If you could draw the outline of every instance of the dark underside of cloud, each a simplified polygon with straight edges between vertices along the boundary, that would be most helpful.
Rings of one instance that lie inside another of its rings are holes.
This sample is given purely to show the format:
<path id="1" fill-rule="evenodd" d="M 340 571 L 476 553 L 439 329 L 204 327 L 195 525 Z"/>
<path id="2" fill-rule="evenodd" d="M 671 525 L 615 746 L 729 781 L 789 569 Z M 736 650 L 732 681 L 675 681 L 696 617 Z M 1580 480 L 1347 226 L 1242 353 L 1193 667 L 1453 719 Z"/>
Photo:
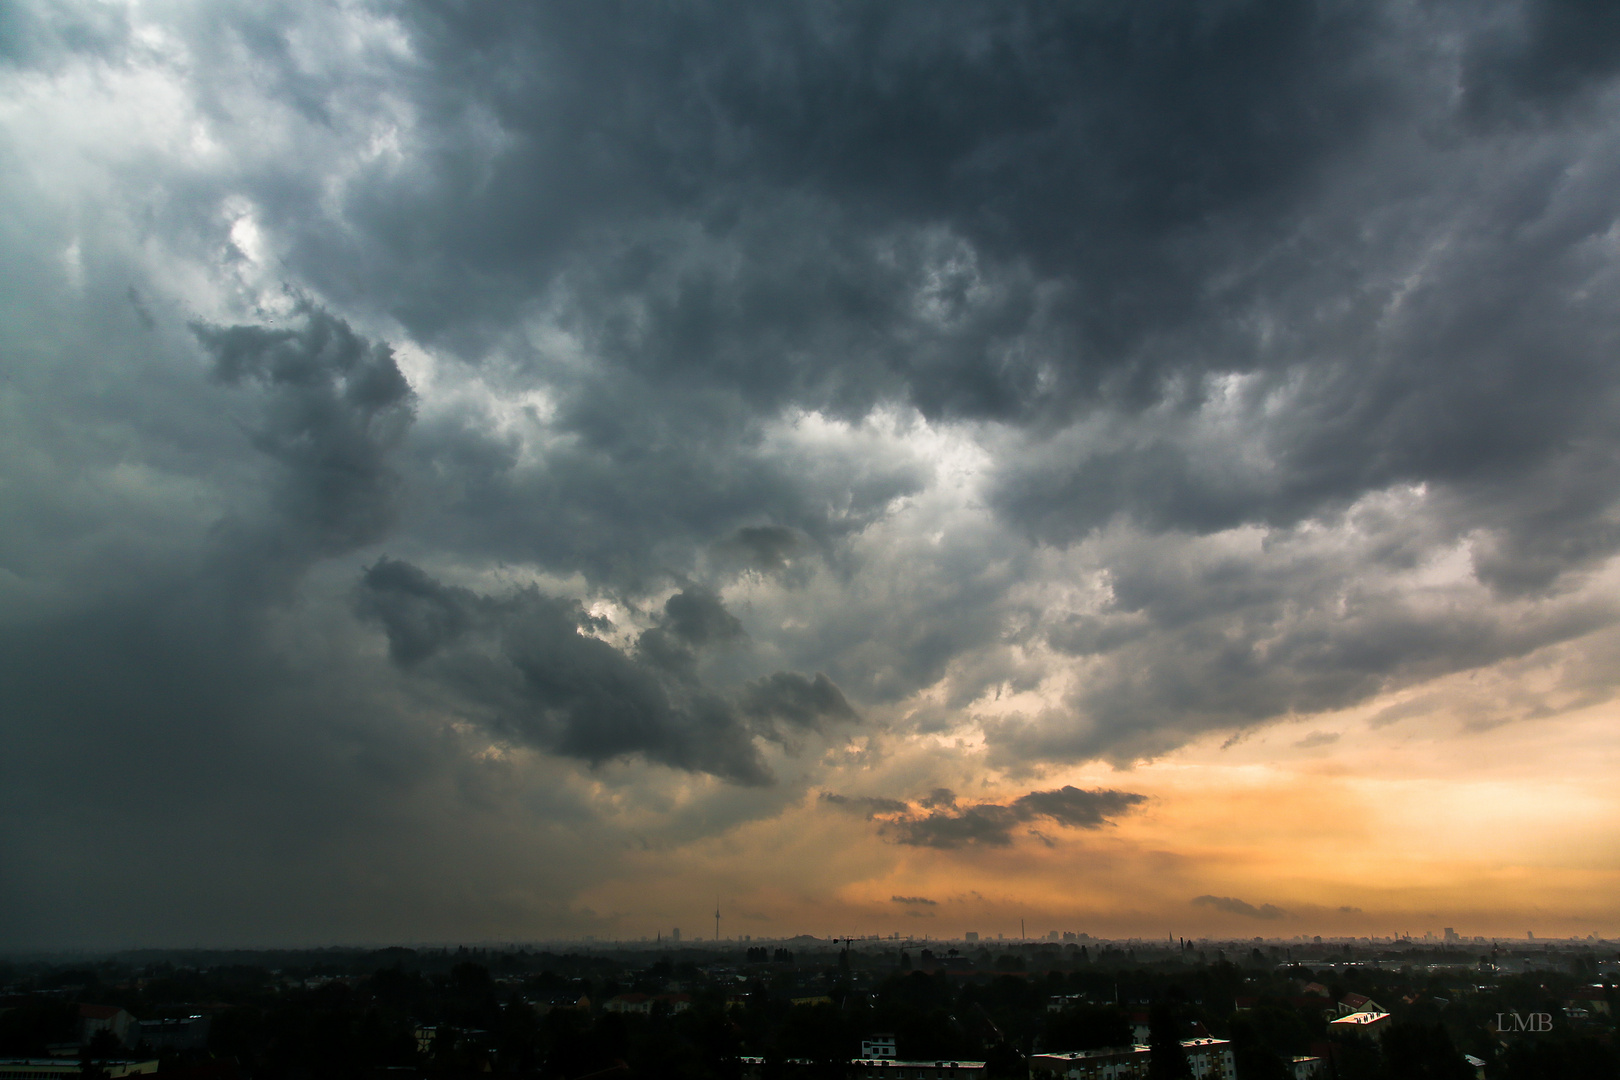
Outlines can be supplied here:
<path id="1" fill-rule="evenodd" d="M 590 633 L 611 630 L 611 624 L 586 612 L 577 601 L 554 598 L 530 588 L 496 599 L 442 584 L 411 564 L 385 558 L 367 569 L 361 581 L 357 611 L 384 628 L 394 662 L 457 698 L 503 738 L 595 764 L 633 756 L 751 784 L 771 779 L 754 743 L 756 736 L 783 742 L 791 732 L 857 718 L 841 691 L 823 674 L 773 673 L 725 694 L 705 686 L 697 675 L 697 652 L 709 644 L 742 635 L 741 627 L 712 593 L 694 587 L 675 594 L 665 603 L 660 624 L 641 632 L 632 651 L 624 652 Z"/>
<path id="2" fill-rule="evenodd" d="M 1592 641 L 1620 618 L 1599 577 L 1620 550 L 1620 257 L 1620 14 L 1600 0 L 1491 0 L 1466 6 L 1302 0 L 869 5 L 412 3 L 111 8 L 78 0 L 19 0 L 0 11 L 0 73 L 29 105 L 0 129 L 6 264 L 36 268 L 0 293 L 0 686 L 0 866 L 0 942 L 57 936 L 104 875 L 183 935 L 217 882 L 170 906 L 174 828 L 229 880 L 268 882 L 296 863 L 312 898 L 361 850 L 412 850 L 406 808 L 477 831 L 502 789 L 477 755 L 522 746 L 551 767 L 718 777 L 763 798 L 775 758 L 891 722 L 894 736 L 976 727 L 990 768 L 1027 776 L 1054 762 L 1151 757 L 1211 733 L 1350 707 L 1449 675 L 1545 658 L 1548 690 L 1479 709 L 1514 721 L 1613 696 L 1619 670 Z M 1061 788 L 998 804 L 841 798 L 898 844 L 1001 847 L 1036 827 L 1098 828 L 1141 804 L 1132 793 Z M 1025 713 L 975 711 L 1005 693 L 1043 696 Z M 803 753 L 797 790 L 841 786 Z M 424 895 L 444 877 L 401 871 Z"/>
<path id="3" fill-rule="evenodd" d="M 1288 912 L 1271 904 L 1264 904 L 1256 906 L 1237 898 L 1216 896 L 1206 894 L 1194 898 L 1190 903 L 1195 906 L 1206 907 L 1225 913 L 1252 919 L 1268 921 L 1288 918 Z"/>
<path id="4" fill-rule="evenodd" d="M 914 804 L 893 799 L 848 796 L 823 792 L 820 801 L 838 809 L 859 814 L 879 823 L 878 833 L 902 845 L 947 849 L 1011 846 L 1016 831 L 1042 820 L 1067 828 L 1098 829 L 1147 801 L 1144 795 L 1105 789 L 1087 790 L 1066 786 L 1059 789 L 1031 792 L 1006 804 L 988 803 L 959 804 L 953 791 L 939 788 Z M 895 902 L 920 902 L 915 898 L 894 897 Z"/>

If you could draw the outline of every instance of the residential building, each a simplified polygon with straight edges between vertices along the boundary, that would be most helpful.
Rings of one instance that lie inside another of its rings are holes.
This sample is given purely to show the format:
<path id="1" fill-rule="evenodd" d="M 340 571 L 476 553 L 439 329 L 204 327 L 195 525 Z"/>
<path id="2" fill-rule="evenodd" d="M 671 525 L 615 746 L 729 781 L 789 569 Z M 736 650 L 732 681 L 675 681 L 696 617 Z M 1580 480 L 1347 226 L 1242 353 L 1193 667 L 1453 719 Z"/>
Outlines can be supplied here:
<path id="1" fill-rule="evenodd" d="M 897 1057 L 897 1050 L 896 1037 L 892 1034 L 878 1034 L 862 1040 L 860 1058 L 865 1059 L 893 1059 Z"/>
<path id="2" fill-rule="evenodd" d="M 882 1058 L 857 1058 L 850 1061 L 849 1076 L 855 1080 L 950 1080 L 955 1077 L 964 1080 L 981 1080 L 985 1075 L 985 1061 L 913 1061 Z"/>
<path id="3" fill-rule="evenodd" d="M 1149 1058 L 1148 1046 L 1130 1046 L 1061 1053 L 1034 1054 L 1029 1057 L 1028 1063 L 1032 1080 L 1047 1076 L 1070 1080 L 1141 1080 L 1146 1077 Z"/>
<path id="4" fill-rule="evenodd" d="M 0 1080 L 59 1080 L 83 1075 L 80 1060 L 68 1058 L 0 1058 Z M 124 1077 L 139 1075 L 154 1074 L 158 1071 L 159 1063 L 157 1059 L 143 1061 L 113 1060 L 98 1063 L 110 1080 L 119 1080 Z"/>
<path id="5" fill-rule="evenodd" d="M 1028 1059 L 1032 1078 L 1045 1075 L 1070 1080 L 1142 1080 L 1149 1075 L 1152 1048 L 1140 1043 L 1127 1047 L 1118 1047 L 1063 1053 L 1035 1054 Z M 1215 1038 L 1198 1038 L 1180 1041 L 1195 1080 L 1236 1080 L 1235 1058 L 1229 1041 Z"/>
<path id="6" fill-rule="evenodd" d="M 643 993 L 619 994 L 608 1000 L 603 1007 L 605 1011 L 613 1013 L 625 1013 L 650 1014 L 652 1010 L 652 996 Z"/>
<path id="7" fill-rule="evenodd" d="M 1370 1010 L 1346 1014 L 1328 1023 L 1329 1033 L 1350 1034 L 1372 1038 L 1380 1036 L 1388 1026 L 1391 1018 L 1388 1012 Z"/>
<path id="8" fill-rule="evenodd" d="M 1353 1013 L 1364 1012 L 1388 1012 L 1385 1008 L 1365 995 L 1354 993 L 1349 993 L 1338 1003 L 1337 1010 L 1340 1017 Z"/>
<path id="9" fill-rule="evenodd" d="M 131 1028 L 134 1022 L 132 1015 L 122 1008 L 115 1006 L 80 1004 L 78 1008 L 78 1035 L 80 1043 L 87 1044 L 101 1031 L 108 1031 L 124 1045 L 132 1045 Z"/>
<path id="10" fill-rule="evenodd" d="M 1194 1080 L 1235 1080 L 1236 1074 L 1234 1053 L 1228 1040 L 1205 1037 L 1183 1040 L 1181 1044 L 1191 1068 Z"/>
<path id="11" fill-rule="evenodd" d="M 682 1013 L 691 1007 L 690 995 L 679 993 L 652 996 L 642 993 L 620 994 L 609 1000 L 603 1007 L 605 1011 L 617 1013 L 630 1013 L 650 1015 L 656 1006 L 661 1004 L 666 1005 L 670 1013 Z"/>
<path id="12" fill-rule="evenodd" d="M 135 1022 L 133 1039 L 137 1043 L 146 1043 L 154 1049 L 204 1049 L 207 1045 L 210 1023 L 210 1017 L 203 1015 L 192 1015 L 187 1017 L 140 1021 Z"/>

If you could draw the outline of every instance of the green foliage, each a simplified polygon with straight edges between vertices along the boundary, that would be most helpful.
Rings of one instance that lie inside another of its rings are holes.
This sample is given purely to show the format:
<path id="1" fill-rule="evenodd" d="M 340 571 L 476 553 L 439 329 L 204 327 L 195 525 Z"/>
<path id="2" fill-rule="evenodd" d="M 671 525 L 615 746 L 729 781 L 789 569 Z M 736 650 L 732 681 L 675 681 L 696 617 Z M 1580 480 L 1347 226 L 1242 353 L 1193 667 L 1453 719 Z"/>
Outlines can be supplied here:
<path id="1" fill-rule="evenodd" d="M 73 1041 L 77 1031 L 77 1011 L 74 1006 L 58 998 L 30 997 L 0 1014 L 0 1055 L 23 1057 L 45 1056 L 47 1044 Z"/>
<path id="2" fill-rule="evenodd" d="M 1185 1052 L 1180 1044 L 1181 1036 L 1179 1019 L 1174 1008 L 1167 1002 L 1160 1002 L 1153 1007 L 1150 1014 L 1150 1058 L 1148 1074 L 1149 1080 L 1192 1080 L 1192 1071 Z"/>
<path id="3" fill-rule="evenodd" d="M 1620 1076 L 1620 1055 L 1613 1047 L 1587 1035 L 1562 1039 L 1522 1039 L 1510 1046 L 1504 1056 L 1505 1080 L 1617 1080 Z"/>
<path id="4" fill-rule="evenodd" d="M 1113 1005 L 1089 1005 L 1083 1004 L 1055 1013 L 1050 1013 L 1043 1031 L 1042 1044 L 1047 1050 L 1061 1052 L 1095 1049 L 1128 1045 L 1132 1042 L 1132 1028 L 1128 1017 L 1124 1011 Z"/>
<path id="5" fill-rule="evenodd" d="M 1411 1022 L 1394 1023 L 1382 1040 L 1383 1063 L 1378 1075 L 1380 1080 L 1473 1080 L 1473 1071 L 1467 1064 L 1442 1025 Z"/>

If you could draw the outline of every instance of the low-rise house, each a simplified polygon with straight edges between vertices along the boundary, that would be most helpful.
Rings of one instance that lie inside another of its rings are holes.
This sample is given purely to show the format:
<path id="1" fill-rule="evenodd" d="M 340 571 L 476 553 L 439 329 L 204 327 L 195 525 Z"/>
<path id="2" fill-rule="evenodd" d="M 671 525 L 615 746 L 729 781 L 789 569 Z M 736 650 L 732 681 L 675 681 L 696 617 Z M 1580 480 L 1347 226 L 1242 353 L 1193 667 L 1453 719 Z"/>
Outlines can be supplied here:
<path id="1" fill-rule="evenodd" d="M 986 1064 L 982 1061 L 958 1061 L 954 1060 L 914 1061 L 889 1058 L 859 1058 L 851 1060 L 848 1075 L 856 1080 L 949 1080 L 954 1077 L 969 1080 L 983 1080 Z"/>
<path id="2" fill-rule="evenodd" d="M 1360 1012 L 1379 1012 L 1385 1013 L 1389 1011 L 1367 996 L 1356 993 L 1347 993 L 1338 1004 L 1338 1012 L 1341 1017 Z"/>
<path id="3" fill-rule="evenodd" d="M 897 1043 L 894 1034 L 877 1034 L 861 1041 L 860 1059 L 892 1059 L 897 1058 Z"/>
<path id="4" fill-rule="evenodd" d="M 1032 1078 L 1047 1076 L 1071 1080 L 1142 1080 L 1148 1076 L 1153 1053 L 1148 1045 L 1139 1043 L 1131 1046 L 1033 1055 L 1028 1060 Z M 1195 1080 L 1236 1080 L 1235 1058 L 1229 1041 L 1215 1038 L 1194 1038 L 1180 1041 Z"/>
<path id="5" fill-rule="evenodd" d="M 1324 1061 L 1322 1057 L 1301 1055 L 1292 1057 L 1290 1064 L 1290 1075 L 1293 1080 L 1315 1080 L 1323 1076 Z"/>
<path id="6" fill-rule="evenodd" d="M 1367 1010 L 1344 1015 L 1328 1023 L 1330 1033 L 1353 1035 L 1372 1038 L 1380 1036 L 1388 1026 L 1391 1018 L 1389 1013 L 1379 1010 Z"/>
<path id="7" fill-rule="evenodd" d="M 1583 988 L 1568 995 L 1564 1000 L 1563 1004 L 1566 1014 L 1573 1019 L 1584 1019 L 1599 1015 L 1611 1015 L 1610 1001 L 1600 988 Z"/>
<path id="8" fill-rule="evenodd" d="M 604 1006 L 604 1010 L 611 1013 L 651 1014 L 653 1000 L 651 996 L 643 993 L 630 993 L 618 995 L 608 1000 Z"/>
<path id="9" fill-rule="evenodd" d="M 682 1013 L 691 1007 L 691 996 L 683 993 L 652 995 L 641 993 L 620 994 L 609 1000 L 604 1006 L 605 1011 L 616 1013 L 628 1013 L 650 1015 L 658 1005 L 666 1006 L 671 1013 Z"/>
<path id="10" fill-rule="evenodd" d="M 134 1025 L 134 1040 L 137 1044 L 144 1043 L 155 1049 L 204 1049 L 207 1045 L 210 1023 L 210 1017 L 197 1013 L 188 1017 L 138 1021 Z"/>
<path id="11" fill-rule="evenodd" d="M 80 1004 L 78 1008 L 78 1036 L 81 1043 L 88 1044 L 102 1031 L 109 1031 L 121 1044 L 132 1045 L 131 1030 L 134 1023 L 132 1015 L 122 1008 L 115 1006 Z"/>

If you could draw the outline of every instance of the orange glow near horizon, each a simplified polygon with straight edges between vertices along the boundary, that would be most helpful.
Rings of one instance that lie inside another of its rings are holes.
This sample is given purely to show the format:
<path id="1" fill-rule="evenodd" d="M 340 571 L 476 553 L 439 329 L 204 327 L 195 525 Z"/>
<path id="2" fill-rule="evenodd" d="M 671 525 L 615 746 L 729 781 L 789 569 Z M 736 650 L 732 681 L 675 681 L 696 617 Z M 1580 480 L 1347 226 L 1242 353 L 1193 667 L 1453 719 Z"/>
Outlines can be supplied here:
<path id="1" fill-rule="evenodd" d="M 1091 765 L 985 789 L 964 802 L 1014 798 L 1035 787 L 1115 788 L 1146 794 L 1148 804 L 1099 829 L 1020 828 L 1009 846 L 941 849 L 900 845 L 859 815 L 830 811 L 813 793 L 775 819 L 751 821 L 717 838 L 639 855 L 617 876 L 579 898 L 611 931 L 632 937 L 668 925 L 697 925 L 703 902 L 697 882 L 720 881 L 730 913 L 725 935 L 866 934 L 942 937 L 1016 935 L 1022 918 L 1031 937 L 1059 929 L 1106 937 L 1271 938 L 1441 934 L 1449 926 L 1465 937 L 1567 937 L 1620 932 L 1620 798 L 1610 781 L 1619 764 L 1612 706 L 1597 706 L 1538 723 L 1459 733 L 1449 717 L 1420 717 L 1381 727 L 1368 725 L 1373 706 L 1340 716 L 1268 727 L 1236 742 L 1215 735 L 1130 770 Z"/>

